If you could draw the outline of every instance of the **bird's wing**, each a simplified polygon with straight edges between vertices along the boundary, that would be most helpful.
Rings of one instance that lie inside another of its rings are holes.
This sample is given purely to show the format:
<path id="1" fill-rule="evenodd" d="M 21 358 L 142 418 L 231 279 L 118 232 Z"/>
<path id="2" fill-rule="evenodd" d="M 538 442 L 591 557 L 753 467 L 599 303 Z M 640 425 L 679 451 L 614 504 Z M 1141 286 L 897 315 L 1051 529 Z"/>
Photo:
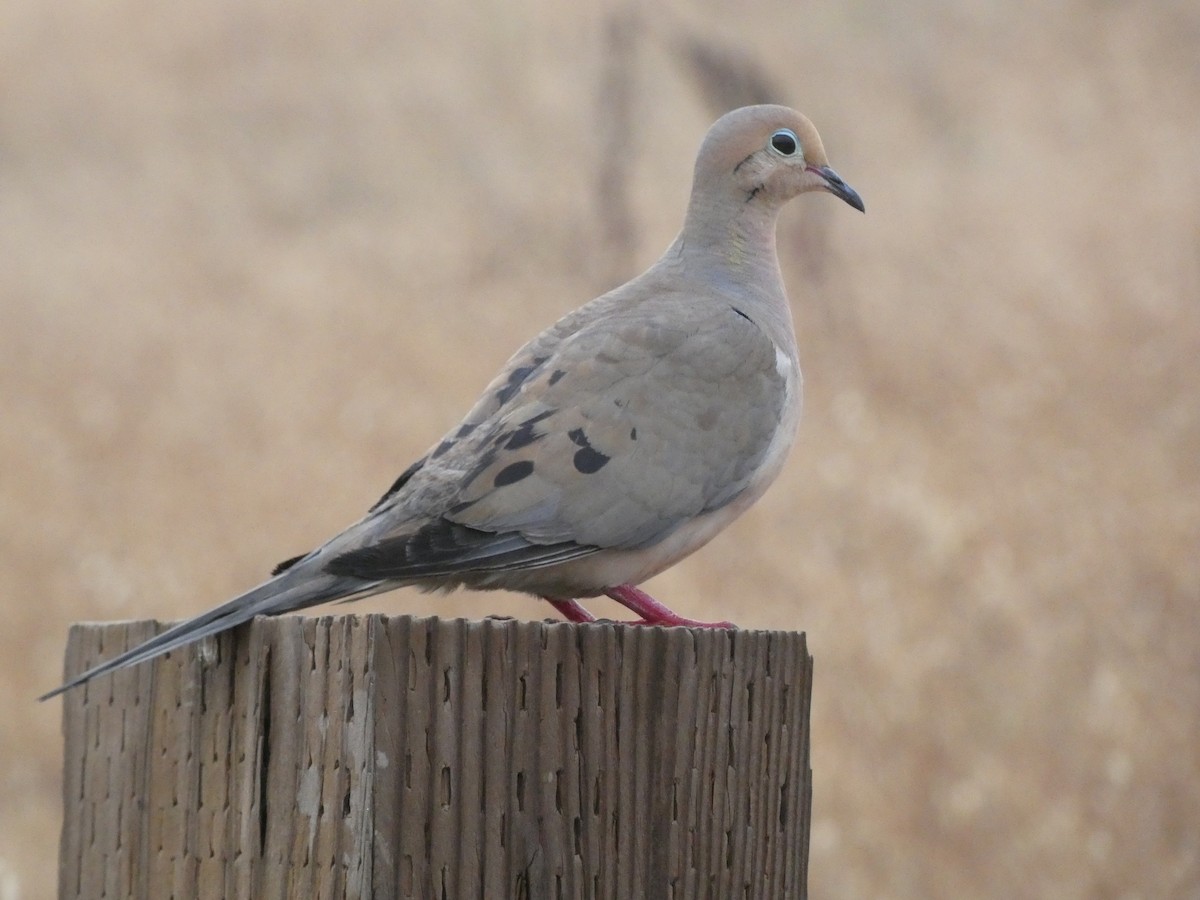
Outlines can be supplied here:
<path id="1" fill-rule="evenodd" d="M 362 578 L 425 578 L 453 572 L 457 568 L 528 568 L 550 565 L 600 549 L 636 549 L 654 544 L 696 516 L 723 507 L 754 482 L 781 421 L 791 387 L 780 360 L 787 356 L 745 313 L 720 297 L 661 292 L 644 301 L 596 310 L 550 340 L 544 335 L 513 357 L 466 420 L 423 458 L 376 506 L 373 523 L 339 549 L 326 570 Z"/>

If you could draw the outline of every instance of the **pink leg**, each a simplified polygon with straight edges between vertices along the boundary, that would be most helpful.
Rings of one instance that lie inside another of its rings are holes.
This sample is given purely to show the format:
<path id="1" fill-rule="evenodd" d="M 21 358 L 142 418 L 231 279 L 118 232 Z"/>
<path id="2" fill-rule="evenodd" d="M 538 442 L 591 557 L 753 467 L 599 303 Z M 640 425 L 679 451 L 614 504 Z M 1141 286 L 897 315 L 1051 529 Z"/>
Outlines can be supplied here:
<path id="1" fill-rule="evenodd" d="M 624 605 L 638 615 L 642 617 L 640 621 L 627 623 L 633 624 L 734 629 L 735 625 L 729 622 L 702 622 L 681 617 L 667 607 L 633 585 L 621 585 L 604 591 L 608 596 Z"/>
<path id="2" fill-rule="evenodd" d="M 548 598 L 544 598 L 559 611 L 562 616 L 570 622 L 583 623 L 596 622 L 595 617 L 575 600 L 560 600 Z"/>

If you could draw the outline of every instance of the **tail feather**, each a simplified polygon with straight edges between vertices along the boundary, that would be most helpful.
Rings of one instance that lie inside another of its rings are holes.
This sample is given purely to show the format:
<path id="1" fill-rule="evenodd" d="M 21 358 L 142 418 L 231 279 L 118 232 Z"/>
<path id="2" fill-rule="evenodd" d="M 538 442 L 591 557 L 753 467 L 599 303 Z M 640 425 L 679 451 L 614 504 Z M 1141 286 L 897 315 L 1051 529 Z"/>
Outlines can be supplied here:
<path id="1" fill-rule="evenodd" d="M 213 609 L 173 626 L 142 643 L 71 678 L 59 687 L 41 696 L 40 701 L 47 700 L 103 674 L 144 662 L 205 638 L 233 628 L 261 615 L 272 615 L 305 608 L 331 600 L 352 599 L 380 591 L 380 583 L 351 578 L 324 575 L 297 577 L 300 573 L 290 570 Z"/>

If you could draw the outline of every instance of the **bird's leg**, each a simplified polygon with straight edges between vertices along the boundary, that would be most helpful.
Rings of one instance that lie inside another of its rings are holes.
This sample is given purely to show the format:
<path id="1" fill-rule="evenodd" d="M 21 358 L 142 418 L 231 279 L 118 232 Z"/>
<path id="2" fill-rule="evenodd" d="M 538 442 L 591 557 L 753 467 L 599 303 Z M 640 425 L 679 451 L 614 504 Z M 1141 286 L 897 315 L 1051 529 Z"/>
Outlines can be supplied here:
<path id="1" fill-rule="evenodd" d="M 588 623 L 597 621 L 593 615 L 575 600 L 563 600 L 544 598 L 559 611 L 562 616 L 570 622 L 581 623 Z"/>
<path id="2" fill-rule="evenodd" d="M 702 622 L 681 617 L 667 607 L 633 585 L 621 585 L 605 590 L 606 594 L 642 617 L 640 621 L 630 622 L 625 624 L 677 626 L 732 629 L 737 627 L 731 622 Z"/>

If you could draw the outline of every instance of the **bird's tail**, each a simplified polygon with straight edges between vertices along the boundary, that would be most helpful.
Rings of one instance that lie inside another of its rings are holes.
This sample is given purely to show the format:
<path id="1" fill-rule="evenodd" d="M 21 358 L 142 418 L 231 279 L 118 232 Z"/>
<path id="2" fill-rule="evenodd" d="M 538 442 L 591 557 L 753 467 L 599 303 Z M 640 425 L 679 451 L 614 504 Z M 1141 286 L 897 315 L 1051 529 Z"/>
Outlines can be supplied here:
<path id="1" fill-rule="evenodd" d="M 47 700 L 103 674 L 149 660 L 212 635 L 231 629 L 260 615 L 272 615 L 305 608 L 331 600 L 352 599 L 380 591 L 380 583 L 345 577 L 301 572 L 291 569 L 209 611 L 176 625 L 138 645 L 71 678 L 59 687 L 41 696 L 39 700 Z"/>

